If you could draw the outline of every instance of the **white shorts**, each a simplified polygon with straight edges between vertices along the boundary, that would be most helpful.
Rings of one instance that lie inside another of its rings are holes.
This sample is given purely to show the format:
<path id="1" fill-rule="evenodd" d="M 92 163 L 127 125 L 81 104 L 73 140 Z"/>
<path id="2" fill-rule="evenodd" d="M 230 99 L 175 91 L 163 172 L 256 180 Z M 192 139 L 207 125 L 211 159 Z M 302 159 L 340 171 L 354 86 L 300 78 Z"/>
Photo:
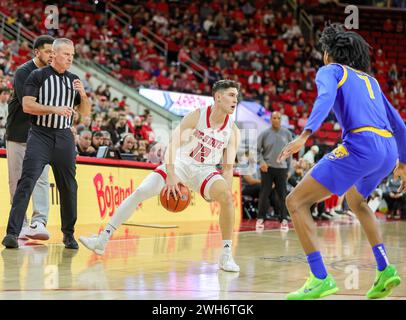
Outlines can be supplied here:
<path id="1" fill-rule="evenodd" d="M 183 161 L 175 161 L 174 168 L 175 166 L 175 175 L 179 178 L 181 182 L 196 192 L 200 193 L 203 198 L 207 201 L 211 201 L 209 193 L 210 188 L 215 181 L 222 179 L 224 179 L 214 166 L 207 166 L 197 165 L 181 162 Z M 153 171 L 161 175 L 166 182 L 167 173 L 165 164 L 162 164 Z"/>

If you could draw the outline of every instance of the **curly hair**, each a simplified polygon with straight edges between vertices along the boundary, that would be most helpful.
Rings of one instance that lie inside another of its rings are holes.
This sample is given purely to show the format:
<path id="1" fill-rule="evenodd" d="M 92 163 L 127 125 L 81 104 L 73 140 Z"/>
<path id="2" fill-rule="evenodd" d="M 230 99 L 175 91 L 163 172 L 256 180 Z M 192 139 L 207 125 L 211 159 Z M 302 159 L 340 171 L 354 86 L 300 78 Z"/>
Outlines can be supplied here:
<path id="1" fill-rule="evenodd" d="M 365 72 L 370 72 L 370 45 L 358 34 L 354 32 L 345 30 L 342 24 L 334 23 L 333 24 L 327 25 L 323 31 L 319 41 L 323 51 L 326 51 L 331 58 L 337 63 L 343 64 Z"/>

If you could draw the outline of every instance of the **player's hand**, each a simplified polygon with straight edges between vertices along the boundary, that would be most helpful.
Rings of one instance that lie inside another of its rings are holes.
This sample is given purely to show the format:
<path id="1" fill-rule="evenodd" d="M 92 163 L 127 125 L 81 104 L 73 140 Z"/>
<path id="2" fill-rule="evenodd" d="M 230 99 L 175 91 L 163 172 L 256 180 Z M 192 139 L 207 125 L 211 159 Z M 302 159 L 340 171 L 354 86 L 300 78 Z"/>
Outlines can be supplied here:
<path id="1" fill-rule="evenodd" d="M 74 90 L 78 91 L 80 95 L 81 96 L 85 96 L 86 94 L 86 92 L 82 83 L 79 79 L 75 79 L 73 82 L 73 86 Z"/>
<path id="2" fill-rule="evenodd" d="M 179 184 L 181 184 L 180 180 L 176 175 L 172 175 L 168 174 L 166 181 L 166 185 L 164 188 L 164 189 L 167 193 L 167 200 L 169 200 L 170 196 L 171 192 L 172 193 L 175 199 L 176 201 L 177 199 L 177 195 L 178 193 L 180 198 L 182 195 L 181 190 L 180 192 Z"/>
<path id="3" fill-rule="evenodd" d="M 268 165 L 264 162 L 262 162 L 260 168 L 261 172 L 262 172 L 266 173 L 268 170 Z"/>
<path id="4" fill-rule="evenodd" d="M 399 193 L 406 192 L 406 164 L 405 164 L 399 162 L 394 171 L 394 176 L 395 180 L 397 179 L 401 179 L 401 183 L 399 188 L 398 191 Z"/>
<path id="5" fill-rule="evenodd" d="M 71 117 L 74 112 L 73 108 L 65 106 L 63 107 L 56 107 L 56 109 L 55 113 L 58 115 L 63 116 L 68 118 Z"/>
<path id="6" fill-rule="evenodd" d="M 284 147 L 280 153 L 277 159 L 277 162 L 280 163 L 285 160 L 293 154 L 297 153 L 298 152 L 303 148 L 305 144 L 307 139 L 302 137 L 303 136 L 299 136 Z"/>

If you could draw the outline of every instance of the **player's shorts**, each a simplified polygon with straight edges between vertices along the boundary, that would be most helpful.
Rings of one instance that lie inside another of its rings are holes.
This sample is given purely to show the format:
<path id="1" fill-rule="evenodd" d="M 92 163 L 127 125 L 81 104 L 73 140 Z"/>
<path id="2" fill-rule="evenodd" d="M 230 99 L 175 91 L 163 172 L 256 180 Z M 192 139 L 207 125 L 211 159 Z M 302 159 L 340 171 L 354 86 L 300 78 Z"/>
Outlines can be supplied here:
<path id="1" fill-rule="evenodd" d="M 176 160 L 174 164 L 175 173 L 181 182 L 196 192 L 200 193 L 203 198 L 207 201 L 211 201 L 209 193 L 210 188 L 215 181 L 222 179 L 224 179 L 214 166 L 197 165 L 180 160 Z M 165 163 L 156 168 L 154 171 L 162 176 L 166 181 L 167 173 Z"/>
<path id="2" fill-rule="evenodd" d="M 325 156 L 316 164 L 311 173 L 312 177 L 328 189 L 332 193 L 341 196 L 354 185 L 359 193 L 366 199 L 372 193 L 385 177 L 386 177 L 394 170 L 398 156 L 396 141 L 393 137 L 384 137 L 372 132 L 366 131 L 355 133 L 348 133 L 342 144 Z"/>

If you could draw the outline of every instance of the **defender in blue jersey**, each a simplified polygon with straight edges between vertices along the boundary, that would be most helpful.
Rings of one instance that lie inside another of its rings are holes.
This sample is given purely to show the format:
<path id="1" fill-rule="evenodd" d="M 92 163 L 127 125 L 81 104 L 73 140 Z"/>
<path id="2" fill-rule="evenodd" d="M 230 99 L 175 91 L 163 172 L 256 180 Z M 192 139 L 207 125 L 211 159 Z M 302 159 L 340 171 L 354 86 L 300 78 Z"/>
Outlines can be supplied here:
<path id="1" fill-rule="evenodd" d="M 315 225 L 310 213 L 310 206 L 334 194 L 341 195 L 345 194 L 349 207 L 357 216 L 367 236 L 377 263 L 376 280 L 366 296 L 371 299 L 385 297 L 391 294 L 393 288 L 399 285 L 401 280 L 395 267 L 389 263 L 375 215 L 365 200 L 381 181 L 395 169 L 395 175 L 402 179 L 401 189 L 406 191 L 406 126 L 400 116 L 384 95 L 376 79 L 368 74 L 370 67 L 369 46 L 359 34 L 352 32 L 348 32 L 338 23 L 326 27 L 320 39 L 324 53 L 324 66 L 319 69 L 316 76 L 318 95 L 311 114 L 302 134 L 283 149 L 279 157 L 282 160 L 299 151 L 305 144 L 308 137 L 317 130 L 332 108 L 342 129 L 343 143 L 322 159 L 315 166 L 287 197 L 286 203 L 294 224 L 296 232 L 306 254 L 311 271 L 310 276 L 303 287 L 287 295 L 287 299 L 316 299 L 335 293 L 338 289 L 332 276 L 328 274 L 318 247 Z"/>

